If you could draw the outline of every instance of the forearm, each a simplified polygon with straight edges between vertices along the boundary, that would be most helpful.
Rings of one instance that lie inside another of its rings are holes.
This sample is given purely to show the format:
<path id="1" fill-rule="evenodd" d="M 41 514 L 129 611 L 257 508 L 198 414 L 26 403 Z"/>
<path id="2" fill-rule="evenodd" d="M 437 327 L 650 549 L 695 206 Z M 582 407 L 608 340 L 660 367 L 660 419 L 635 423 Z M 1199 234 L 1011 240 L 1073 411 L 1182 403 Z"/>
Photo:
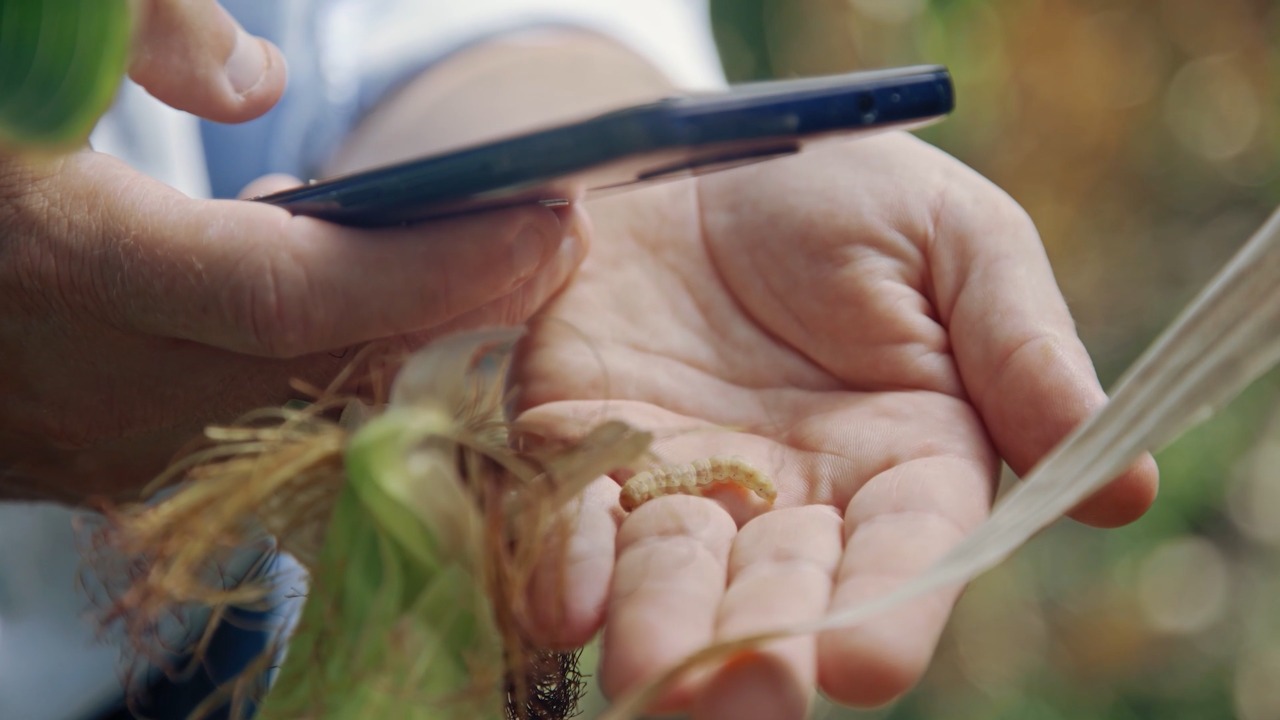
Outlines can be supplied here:
<path id="1" fill-rule="evenodd" d="M 330 173 L 345 173 L 407 158 L 448 150 L 599 113 L 633 103 L 660 98 L 673 92 L 673 85 L 647 61 L 613 41 L 597 35 L 569 30 L 540 30 L 503 37 L 465 50 L 432 67 L 378 107 L 357 127 L 326 170 Z"/>

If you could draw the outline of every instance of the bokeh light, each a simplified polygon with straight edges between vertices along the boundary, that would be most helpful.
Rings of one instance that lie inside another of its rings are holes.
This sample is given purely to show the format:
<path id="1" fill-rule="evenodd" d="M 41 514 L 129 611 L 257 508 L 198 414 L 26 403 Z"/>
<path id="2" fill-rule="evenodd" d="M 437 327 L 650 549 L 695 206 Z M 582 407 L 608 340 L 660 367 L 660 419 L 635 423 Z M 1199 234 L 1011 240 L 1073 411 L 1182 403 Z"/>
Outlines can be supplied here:
<path id="1" fill-rule="evenodd" d="M 995 181 L 1024 206 L 1037 224 L 1080 331 L 1105 383 L 1110 383 L 1171 320 L 1280 201 L 1280 1 L 1249 0 L 712 0 L 730 75 L 738 79 L 791 76 L 920 63 L 946 64 L 957 85 L 957 113 L 921 134 Z M 1280 374 L 1272 374 L 1211 421 L 1159 454 L 1163 486 L 1155 508 L 1130 528 L 1103 532 L 1064 522 L 1042 534 L 1010 560 L 972 585 L 960 602 L 922 686 L 889 708 L 862 713 L 823 706 L 818 717 L 911 720 L 1280 719 L 1280 418 Z"/>
<path id="2" fill-rule="evenodd" d="M 1241 658 L 1235 676 L 1234 693 L 1235 707 L 1239 720 L 1273 720 L 1280 716 L 1280 648 L 1268 648 L 1261 651 Z"/>
<path id="3" fill-rule="evenodd" d="M 1155 632 L 1188 635 L 1206 631 L 1222 620 L 1227 611 L 1231 583 L 1230 570 L 1224 556 L 1213 543 L 1201 537 L 1186 536 L 1165 541 L 1148 554 L 1140 567 L 1137 582 L 1137 591 L 1146 622 Z"/>

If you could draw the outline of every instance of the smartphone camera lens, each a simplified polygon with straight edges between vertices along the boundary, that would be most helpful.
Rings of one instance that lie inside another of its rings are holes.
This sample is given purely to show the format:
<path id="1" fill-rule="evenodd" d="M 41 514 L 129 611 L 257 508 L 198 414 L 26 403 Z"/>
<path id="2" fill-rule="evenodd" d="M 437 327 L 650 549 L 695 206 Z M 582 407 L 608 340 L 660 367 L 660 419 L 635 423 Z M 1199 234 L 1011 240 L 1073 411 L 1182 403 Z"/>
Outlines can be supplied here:
<path id="1" fill-rule="evenodd" d="M 873 95 L 867 93 L 858 98 L 858 111 L 862 114 L 864 122 L 871 122 L 875 120 L 876 114 L 876 101 Z"/>

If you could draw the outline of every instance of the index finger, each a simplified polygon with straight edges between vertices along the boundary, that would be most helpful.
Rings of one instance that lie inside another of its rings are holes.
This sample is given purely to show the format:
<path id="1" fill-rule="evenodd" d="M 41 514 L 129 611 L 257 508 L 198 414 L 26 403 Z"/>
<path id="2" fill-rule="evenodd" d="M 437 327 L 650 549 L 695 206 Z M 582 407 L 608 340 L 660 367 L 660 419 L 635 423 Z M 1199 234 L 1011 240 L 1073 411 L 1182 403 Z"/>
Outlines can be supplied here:
<path id="1" fill-rule="evenodd" d="M 830 612 L 838 612 L 887 593 L 932 566 L 987 517 L 996 471 L 991 460 L 951 455 L 919 458 L 896 466 L 876 476 L 863 486 L 845 511 L 844 526 L 845 544 L 831 596 Z M 873 622 L 825 631 L 818 638 L 818 677 L 821 686 L 833 700 L 852 706 L 877 706 L 896 698 L 913 686 L 925 671 L 961 588 L 955 587 L 937 590 L 878 616 Z"/>
<path id="2" fill-rule="evenodd" d="M 624 521 L 617 539 L 617 555 L 604 635 L 601 674 L 602 686 L 607 695 L 616 696 L 648 681 L 712 641 L 720 602 L 724 594 L 728 559 L 737 528 L 730 516 L 711 500 L 680 495 L 659 498 L 641 506 Z M 689 704 L 698 681 L 685 680 L 658 701 L 657 712 L 681 709 Z"/>

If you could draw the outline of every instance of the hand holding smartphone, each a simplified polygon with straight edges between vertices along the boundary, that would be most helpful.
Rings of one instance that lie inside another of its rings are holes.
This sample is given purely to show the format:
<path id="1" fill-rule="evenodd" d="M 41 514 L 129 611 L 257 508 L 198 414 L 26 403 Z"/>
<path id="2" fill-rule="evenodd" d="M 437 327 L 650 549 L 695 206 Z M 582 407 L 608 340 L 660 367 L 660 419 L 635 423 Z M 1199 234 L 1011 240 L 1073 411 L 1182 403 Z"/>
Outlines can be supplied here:
<path id="1" fill-rule="evenodd" d="M 676 97 L 619 110 L 581 121 L 477 146 L 305 185 L 257 199 L 297 213 L 347 225 L 372 227 L 405 224 L 461 213 L 528 203 L 561 204 L 575 197 L 619 190 L 792 154 L 818 139 L 918 126 L 942 117 L 955 107 L 950 73 L 940 66 L 920 66 L 797 80 L 768 81 L 735 86 L 723 92 Z"/>

